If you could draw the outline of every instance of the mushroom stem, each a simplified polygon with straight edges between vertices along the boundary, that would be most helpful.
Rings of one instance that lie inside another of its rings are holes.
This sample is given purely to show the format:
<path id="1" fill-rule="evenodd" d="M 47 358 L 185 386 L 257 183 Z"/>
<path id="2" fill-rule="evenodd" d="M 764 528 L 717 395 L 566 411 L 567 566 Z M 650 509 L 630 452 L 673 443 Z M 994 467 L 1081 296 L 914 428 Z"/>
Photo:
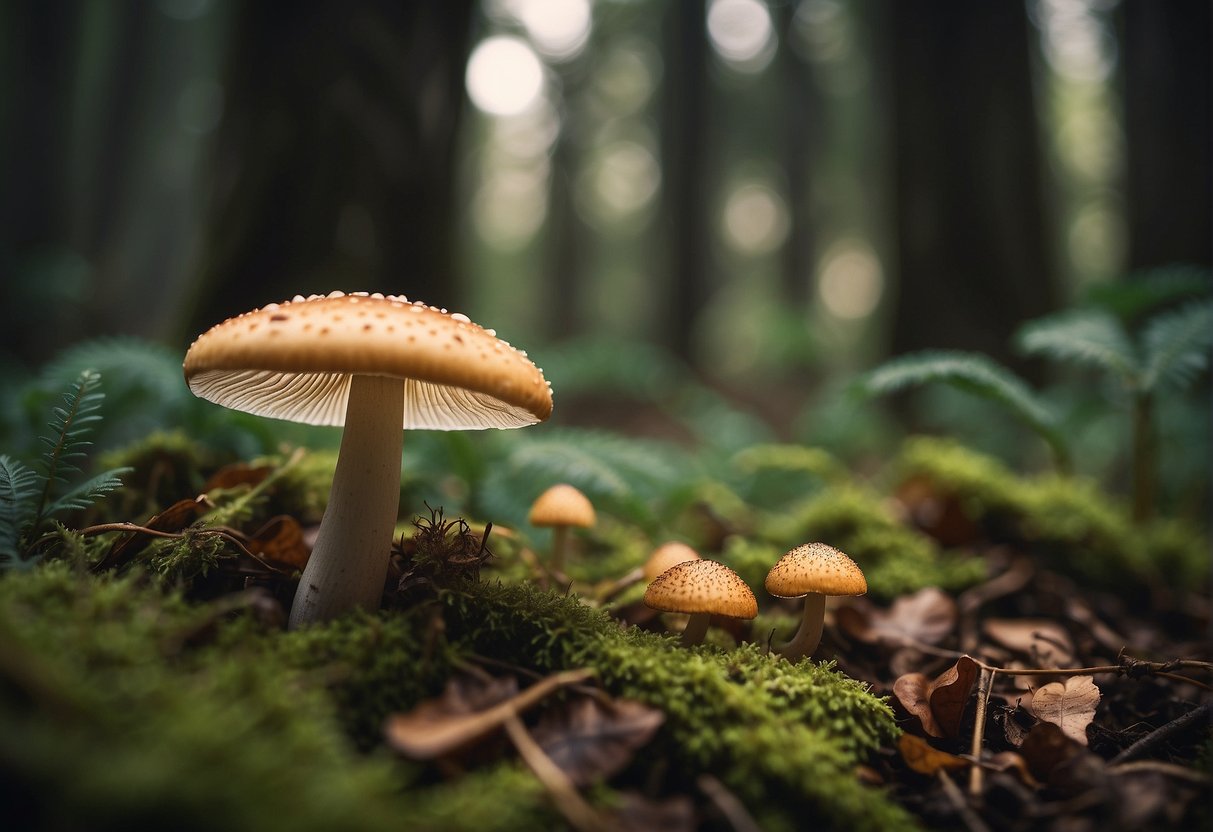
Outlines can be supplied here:
<path id="1" fill-rule="evenodd" d="M 819 645 L 823 630 L 825 605 L 825 595 L 818 593 L 810 593 L 805 596 L 804 610 L 800 626 L 793 638 L 779 649 L 779 653 L 790 661 L 794 662 L 811 654 Z"/>
<path id="2" fill-rule="evenodd" d="M 692 613 L 681 637 L 681 645 L 685 647 L 697 645 L 702 643 L 710 622 L 710 613 Z"/>
<path id="3" fill-rule="evenodd" d="M 563 573 L 564 566 L 565 552 L 568 545 L 568 539 L 571 528 L 567 525 L 558 525 L 553 528 L 553 533 L 551 553 L 549 560 L 549 568 L 552 573 Z"/>
<path id="4" fill-rule="evenodd" d="M 389 377 L 356 375 L 351 378 L 344 431 L 329 500 L 313 550 L 302 575 L 289 618 L 290 629 L 336 617 L 358 606 L 373 611 L 380 605 L 389 562 L 390 545 L 399 509 L 400 470 L 403 436 L 404 380 Z"/>

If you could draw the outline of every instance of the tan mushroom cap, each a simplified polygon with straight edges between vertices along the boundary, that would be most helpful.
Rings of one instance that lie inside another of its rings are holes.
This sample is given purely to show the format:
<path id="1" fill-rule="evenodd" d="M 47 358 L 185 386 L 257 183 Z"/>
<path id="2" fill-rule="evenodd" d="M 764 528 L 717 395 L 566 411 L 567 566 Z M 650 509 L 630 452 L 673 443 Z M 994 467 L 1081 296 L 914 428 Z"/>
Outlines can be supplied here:
<path id="1" fill-rule="evenodd" d="M 531 508 L 528 519 L 531 525 L 540 527 L 561 526 L 592 527 L 596 521 L 596 516 L 593 506 L 587 497 L 572 485 L 566 484 L 558 484 L 549 488 L 536 499 Z"/>
<path id="2" fill-rule="evenodd" d="M 751 620 L 758 614 L 757 601 L 752 591 L 732 569 L 718 562 L 700 559 L 679 563 L 659 575 L 648 587 L 642 600 L 651 608 L 669 612 L 688 613 L 706 613 Z"/>
<path id="3" fill-rule="evenodd" d="M 363 374 L 405 379 L 404 428 L 445 430 L 518 427 L 546 420 L 552 411 L 551 387 L 526 355 L 463 316 L 397 296 L 334 292 L 267 306 L 224 321 L 197 338 L 186 354 L 183 373 L 192 391 L 200 397 L 235 410 L 311 424 L 343 425 L 352 375 Z"/>
<path id="4" fill-rule="evenodd" d="M 787 598 L 800 597 L 810 593 L 835 596 L 863 595 L 867 592 L 865 575 L 852 559 L 834 547 L 816 541 L 793 549 L 783 556 L 769 572 L 765 582 L 766 590 L 773 596 Z"/>
<path id="5" fill-rule="evenodd" d="M 650 555 L 643 567 L 644 580 L 651 582 L 664 572 L 673 566 L 680 563 L 700 559 L 700 555 L 692 548 L 686 544 L 678 541 L 669 541 L 656 548 Z"/>

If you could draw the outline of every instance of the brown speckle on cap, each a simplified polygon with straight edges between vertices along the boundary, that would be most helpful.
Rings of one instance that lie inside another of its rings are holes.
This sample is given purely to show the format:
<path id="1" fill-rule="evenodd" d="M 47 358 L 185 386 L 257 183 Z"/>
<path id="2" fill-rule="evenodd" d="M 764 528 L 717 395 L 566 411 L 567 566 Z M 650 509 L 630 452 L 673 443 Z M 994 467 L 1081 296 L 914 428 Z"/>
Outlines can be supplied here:
<path id="1" fill-rule="evenodd" d="M 772 567 L 765 581 L 765 588 L 774 596 L 787 598 L 800 597 L 810 593 L 837 596 L 863 595 L 867 592 L 867 583 L 862 571 L 852 559 L 837 549 L 822 542 L 813 542 L 798 547 L 788 552 Z"/>
<path id="2" fill-rule="evenodd" d="M 691 613 L 706 613 L 752 620 L 757 614 L 757 601 L 752 591 L 735 572 L 723 564 L 708 560 L 692 560 L 680 563 L 666 570 L 651 583 L 644 594 L 644 603 L 652 608 L 668 612 Z"/>

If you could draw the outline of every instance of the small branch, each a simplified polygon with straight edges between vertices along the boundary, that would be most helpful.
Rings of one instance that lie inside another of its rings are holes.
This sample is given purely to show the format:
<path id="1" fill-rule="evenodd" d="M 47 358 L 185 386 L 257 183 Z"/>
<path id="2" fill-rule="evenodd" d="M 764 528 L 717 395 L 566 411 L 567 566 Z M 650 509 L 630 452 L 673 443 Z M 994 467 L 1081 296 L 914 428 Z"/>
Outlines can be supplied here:
<path id="1" fill-rule="evenodd" d="M 1152 760 L 1145 760 L 1125 763 L 1107 767 L 1109 772 L 1116 775 L 1129 774 L 1140 772 L 1152 772 L 1201 785 L 1206 785 L 1210 783 L 1211 779 L 1208 773 L 1196 770 L 1175 764 Z"/>
<path id="2" fill-rule="evenodd" d="M 702 774 L 696 780 L 696 784 L 702 793 L 709 798 L 736 832 L 762 832 L 761 828 L 737 796 L 715 777 L 709 774 Z"/>
<path id="3" fill-rule="evenodd" d="M 614 827 L 582 797 L 571 781 L 534 740 L 516 714 L 511 714 L 504 722 L 504 728 L 520 755 L 547 791 L 557 809 L 574 829 L 580 832 L 610 832 Z"/>
<path id="4" fill-rule="evenodd" d="M 967 802 L 961 790 L 952 780 L 945 770 L 941 769 L 938 773 L 938 778 L 948 800 L 970 832 L 991 832 L 989 827 L 983 822 L 979 816 Z M 972 770 L 979 770 L 980 766 L 974 766 Z"/>
<path id="5" fill-rule="evenodd" d="M 1117 766 L 1143 757 L 1175 735 L 1186 731 L 1203 720 L 1206 724 L 1213 713 L 1213 703 L 1206 702 L 1202 705 L 1175 719 L 1161 726 L 1124 749 L 1109 761 L 1109 766 Z"/>
<path id="6" fill-rule="evenodd" d="M 994 678 L 997 671 L 988 667 L 982 667 L 980 673 L 978 684 L 976 712 L 971 747 L 971 754 L 976 762 L 980 762 L 982 751 L 988 701 Z M 970 770 L 969 792 L 972 796 L 979 797 L 982 793 L 983 788 L 984 772 L 980 765 L 973 765 Z"/>

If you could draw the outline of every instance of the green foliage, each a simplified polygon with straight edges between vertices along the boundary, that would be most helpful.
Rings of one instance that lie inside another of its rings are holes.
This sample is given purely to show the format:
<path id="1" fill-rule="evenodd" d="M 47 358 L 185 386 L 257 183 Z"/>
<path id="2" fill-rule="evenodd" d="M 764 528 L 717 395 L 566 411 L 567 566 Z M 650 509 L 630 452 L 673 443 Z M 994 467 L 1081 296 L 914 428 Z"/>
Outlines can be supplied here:
<path id="1" fill-rule="evenodd" d="M 1191 385 L 1195 378 L 1209 367 L 1209 351 L 1213 348 L 1213 300 L 1189 304 L 1182 308 L 1150 319 L 1142 334 L 1142 368 L 1140 388 L 1146 392 L 1171 384 L 1182 389 Z"/>
<path id="2" fill-rule="evenodd" d="M 924 351 L 898 357 L 863 375 L 856 381 L 855 390 L 866 396 L 888 395 L 908 388 L 936 382 L 943 382 L 965 391 L 999 403 L 1046 442 L 1062 467 L 1068 466 L 1069 455 L 1066 441 L 1058 429 L 1057 418 L 1048 405 L 1021 379 L 1003 366 L 981 354 L 953 351 Z"/>
<path id="3" fill-rule="evenodd" d="M 87 369 L 73 381 L 60 406 L 53 407 L 49 434 L 39 437 L 44 447 L 40 470 L 36 470 L 6 455 L 0 455 L 0 568 L 26 566 L 42 532 L 53 518 L 69 512 L 86 510 L 95 502 L 121 486 L 120 476 L 130 470 L 126 468 L 108 470 L 73 484 L 70 476 L 81 472 L 81 461 L 87 457 L 85 449 L 91 444 L 86 438 L 101 419 L 99 412 L 104 396 L 99 390 L 101 375 Z"/>
<path id="4" fill-rule="evenodd" d="M 1090 366 L 1119 376 L 1127 381 L 1132 380 L 1138 373 L 1138 356 L 1121 323 L 1110 313 L 1096 309 L 1081 309 L 1035 320 L 1022 327 L 1017 334 L 1017 343 L 1025 354 L 1043 356 L 1055 360 Z"/>
<path id="5" fill-rule="evenodd" d="M 919 437 L 906 443 L 896 466 L 901 477 L 922 476 L 933 482 L 943 495 L 958 500 L 965 514 L 997 540 L 1014 540 L 1048 556 L 1050 566 L 1086 581 L 1123 589 L 1142 583 L 1194 588 L 1207 585 L 1208 542 L 1198 530 L 1177 521 L 1133 522 L 1125 506 L 1106 495 L 1090 479 L 1045 475 L 1032 478 L 1019 478 L 998 461 L 974 452 L 953 441 Z"/>

